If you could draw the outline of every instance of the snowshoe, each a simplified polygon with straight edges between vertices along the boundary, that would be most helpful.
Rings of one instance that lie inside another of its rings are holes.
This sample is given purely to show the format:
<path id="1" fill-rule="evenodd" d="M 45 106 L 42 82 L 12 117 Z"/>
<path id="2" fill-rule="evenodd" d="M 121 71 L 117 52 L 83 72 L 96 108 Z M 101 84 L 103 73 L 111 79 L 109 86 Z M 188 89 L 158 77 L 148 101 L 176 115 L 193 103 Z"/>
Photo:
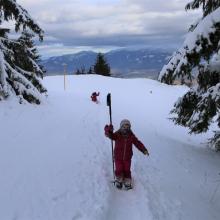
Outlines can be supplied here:
<path id="1" fill-rule="evenodd" d="M 129 190 L 133 188 L 131 184 L 124 184 L 124 186 L 125 190 Z"/>
<path id="2" fill-rule="evenodd" d="M 115 183 L 116 188 L 121 189 L 122 189 L 123 185 L 122 182 L 120 182 L 116 180 Z"/>
<path id="3" fill-rule="evenodd" d="M 125 190 L 129 190 L 133 188 L 132 185 L 132 180 L 130 178 L 126 178 L 124 181 L 124 186 Z"/>

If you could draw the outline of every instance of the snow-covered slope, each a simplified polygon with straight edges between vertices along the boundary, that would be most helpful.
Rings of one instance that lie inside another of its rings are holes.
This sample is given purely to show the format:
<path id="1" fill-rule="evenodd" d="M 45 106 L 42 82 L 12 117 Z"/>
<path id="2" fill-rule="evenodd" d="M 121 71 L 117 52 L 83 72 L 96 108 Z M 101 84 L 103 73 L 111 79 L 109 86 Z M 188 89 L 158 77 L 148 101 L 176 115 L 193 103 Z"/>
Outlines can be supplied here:
<path id="1" fill-rule="evenodd" d="M 169 86 L 151 80 L 143 79 L 128 80 L 124 79 L 107 78 L 99 76 L 72 76 L 67 78 L 67 90 L 63 92 L 63 78 L 58 76 L 45 78 L 45 85 L 48 89 L 49 96 L 42 105 L 38 106 L 17 104 L 12 100 L 8 102 L 0 102 L 0 219 L 5 220 L 123 220 L 147 220 L 174 220 L 181 219 L 193 220 L 198 219 L 203 220 L 218 220 L 220 216 L 220 173 L 219 169 L 220 155 L 206 148 L 204 142 L 209 134 L 196 136 L 187 135 L 187 130 L 181 127 L 176 127 L 168 120 L 169 112 L 177 98 L 187 91 L 187 87 Z M 106 104 L 106 94 L 112 92 L 112 109 L 114 126 L 117 130 L 121 119 L 128 118 L 132 123 L 132 130 L 146 146 L 150 153 L 150 157 L 145 156 L 135 149 L 132 165 L 132 172 L 135 186 L 133 190 L 125 192 L 116 190 L 111 184 L 112 176 L 111 149 L 110 141 L 104 136 L 103 128 L 105 124 L 109 122 L 108 111 Z M 93 91 L 100 91 L 100 104 L 95 104 L 90 101 L 90 96 Z"/>

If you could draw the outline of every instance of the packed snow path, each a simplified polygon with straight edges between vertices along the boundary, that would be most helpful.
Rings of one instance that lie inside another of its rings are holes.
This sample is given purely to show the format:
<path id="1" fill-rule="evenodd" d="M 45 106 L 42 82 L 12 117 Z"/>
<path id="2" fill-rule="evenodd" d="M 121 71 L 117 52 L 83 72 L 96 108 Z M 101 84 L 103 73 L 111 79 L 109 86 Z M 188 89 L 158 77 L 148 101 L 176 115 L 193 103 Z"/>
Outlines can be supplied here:
<path id="1" fill-rule="evenodd" d="M 107 78 L 99 76 L 77 76 L 75 77 L 68 77 L 67 90 L 63 92 L 62 77 L 46 77 L 45 84 L 49 91 L 49 96 L 41 106 L 25 105 L 16 104 L 14 100 L 0 103 L 0 130 L 5 132 L 0 132 L 0 219 L 9 220 L 96 220 L 117 220 L 121 219 L 134 220 L 153 219 L 170 220 L 185 219 L 216 220 L 220 218 L 219 210 L 220 206 L 220 155 L 204 147 L 204 143 L 208 135 L 189 136 L 185 128 L 175 127 L 168 119 L 168 114 L 175 100 L 186 91 L 186 88 L 167 86 L 154 81 L 141 79 L 133 80 L 126 80 Z M 132 164 L 132 172 L 135 183 L 134 189 L 127 192 L 117 190 L 111 185 L 112 175 L 111 150 L 110 141 L 104 135 L 103 128 L 105 124 L 109 122 L 108 111 L 105 98 L 108 92 L 112 92 L 112 102 L 113 124 L 117 130 L 121 119 L 127 118 L 131 119 L 133 131 L 149 150 L 150 157 L 145 156 L 135 149 Z M 100 91 L 100 104 L 90 102 L 90 96 L 93 91 Z"/>

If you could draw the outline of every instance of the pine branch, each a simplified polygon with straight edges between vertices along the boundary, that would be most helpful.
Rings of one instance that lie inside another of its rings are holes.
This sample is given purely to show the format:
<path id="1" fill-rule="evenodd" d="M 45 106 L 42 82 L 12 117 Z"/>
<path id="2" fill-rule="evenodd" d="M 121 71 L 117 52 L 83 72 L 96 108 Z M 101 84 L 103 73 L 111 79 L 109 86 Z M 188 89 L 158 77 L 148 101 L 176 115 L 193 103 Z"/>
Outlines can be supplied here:
<path id="1" fill-rule="evenodd" d="M 22 29 L 22 30 L 26 30 L 28 28 L 38 35 L 40 40 L 43 40 L 43 36 L 44 32 L 43 31 L 39 26 L 31 17 L 25 9 L 21 6 L 14 0 L 0 0 L 0 22 L 1 24 L 3 20 L 7 21 L 11 20 L 15 20 L 15 31 L 17 32 Z"/>

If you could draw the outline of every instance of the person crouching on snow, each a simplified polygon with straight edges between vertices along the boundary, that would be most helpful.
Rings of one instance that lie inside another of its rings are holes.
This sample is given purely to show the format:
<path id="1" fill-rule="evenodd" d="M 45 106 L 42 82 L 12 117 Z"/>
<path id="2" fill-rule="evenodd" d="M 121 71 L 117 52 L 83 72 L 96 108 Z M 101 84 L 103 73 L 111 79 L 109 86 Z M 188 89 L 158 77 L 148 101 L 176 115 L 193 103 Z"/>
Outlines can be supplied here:
<path id="1" fill-rule="evenodd" d="M 129 120 L 125 119 L 121 121 L 119 130 L 115 132 L 113 132 L 113 125 L 106 125 L 104 131 L 105 129 L 105 135 L 111 139 L 115 141 L 114 155 L 115 167 L 115 174 L 116 178 L 115 182 L 117 188 L 122 188 L 124 182 L 124 185 L 126 189 L 130 189 L 132 188 L 131 181 L 131 170 L 130 172 L 131 164 L 131 160 L 133 153 L 132 148 L 132 144 L 133 144 L 144 154 L 149 156 L 148 150 L 145 147 L 137 138 L 134 134 L 131 129 L 131 124 Z"/>

